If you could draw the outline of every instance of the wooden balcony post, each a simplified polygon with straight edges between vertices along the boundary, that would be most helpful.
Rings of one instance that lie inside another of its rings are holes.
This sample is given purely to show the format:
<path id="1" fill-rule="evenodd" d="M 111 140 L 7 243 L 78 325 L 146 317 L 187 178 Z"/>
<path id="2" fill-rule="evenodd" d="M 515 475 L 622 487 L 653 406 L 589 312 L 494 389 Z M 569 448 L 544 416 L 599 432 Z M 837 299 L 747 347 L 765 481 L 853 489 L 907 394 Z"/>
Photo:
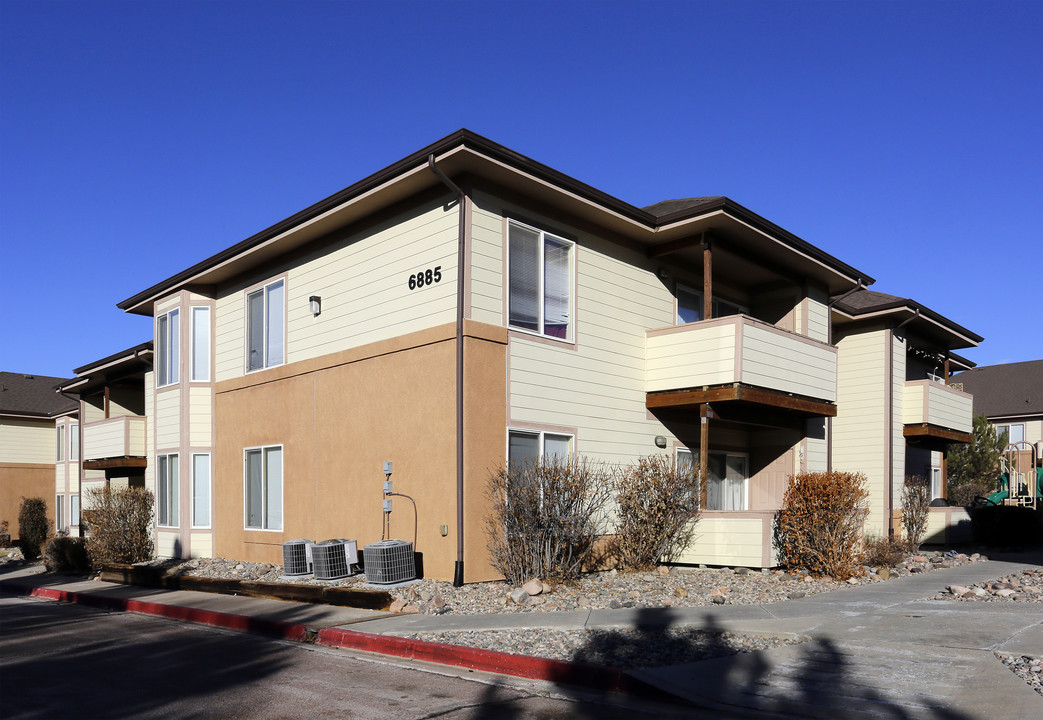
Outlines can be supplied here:
<path id="1" fill-rule="evenodd" d="M 703 262 L 703 320 L 712 319 L 712 251 L 709 237 L 705 232 L 702 234 Z"/>

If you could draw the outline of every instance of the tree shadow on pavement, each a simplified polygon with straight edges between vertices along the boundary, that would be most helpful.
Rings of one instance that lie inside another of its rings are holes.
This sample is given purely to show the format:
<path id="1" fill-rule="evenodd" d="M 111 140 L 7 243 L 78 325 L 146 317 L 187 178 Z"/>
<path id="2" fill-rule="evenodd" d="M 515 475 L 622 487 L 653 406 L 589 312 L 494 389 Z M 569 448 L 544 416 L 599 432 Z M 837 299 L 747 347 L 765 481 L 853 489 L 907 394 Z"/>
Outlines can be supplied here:
<path id="1" fill-rule="evenodd" d="M 829 639 L 812 639 L 800 644 L 760 651 L 736 653 L 737 640 L 707 616 L 701 626 L 674 627 L 675 612 L 669 609 L 650 608 L 638 612 L 634 629 L 594 631 L 572 657 L 573 662 L 619 668 L 641 682 L 637 687 L 666 689 L 690 708 L 691 717 L 755 717 L 762 714 L 799 718 L 892 718 L 896 720 L 972 720 L 970 716 L 946 707 L 943 701 L 921 694 L 897 693 L 892 698 L 866 678 L 851 656 Z M 570 673 L 565 672 L 554 680 L 561 693 L 589 697 L 589 693 L 572 689 Z M 602 702 L 611 702 L 614 696 L 606 689 L 598 693 Z M 574 717 L 601 718 L 599 713 L 582 711 Z M 663 666 L 656 668 L 654 658 L 664 660 Z"/>

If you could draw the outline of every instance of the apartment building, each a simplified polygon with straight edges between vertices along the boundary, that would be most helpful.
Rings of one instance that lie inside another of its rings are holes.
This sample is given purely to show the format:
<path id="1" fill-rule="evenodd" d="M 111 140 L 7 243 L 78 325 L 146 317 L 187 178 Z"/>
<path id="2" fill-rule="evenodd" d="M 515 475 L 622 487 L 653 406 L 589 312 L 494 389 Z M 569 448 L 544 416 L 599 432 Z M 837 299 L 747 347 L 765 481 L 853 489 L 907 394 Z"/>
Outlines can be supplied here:
<path id="1" fill-rule="evenodd" d="M 157 491 L 157 546 L 161 555 L 214 555 L 278 563 L 286 539 L 344 537 L 367 544 L 383 537 L 383 461 L 393 461 L 395 490 L 415 499 L 416 511 L 398 498 L 390 519 L 392 536 L 416 540 L 428 577 L 467 582 L 494 578 L 483 531 L 488 473 L 504 461 L 551 453 L 576 453 L 613 463 L 631 463 L 640 455 L 665 451 L 700 468 L 705 512 L 684 562 L 771 567 L 771 521 L 793 472 L 833 468 L 866 472 L 872 494 L 869 527 L 884 534 L 894 525 L 904 475 L 970 434 L 971 397 L 946 385 L 948 369 L 971 366 L 952 351 L 976 345 L 982 338 L 916 302 L 866 290 L 875 279 L 725 197 L 698 197 L 638 208 L 463 129 L 118 304 L 124 311 L 155 318 L 151 366 L 140 367 L 144 398 L 140 406 L 145 435 L 141 482 Z"/>

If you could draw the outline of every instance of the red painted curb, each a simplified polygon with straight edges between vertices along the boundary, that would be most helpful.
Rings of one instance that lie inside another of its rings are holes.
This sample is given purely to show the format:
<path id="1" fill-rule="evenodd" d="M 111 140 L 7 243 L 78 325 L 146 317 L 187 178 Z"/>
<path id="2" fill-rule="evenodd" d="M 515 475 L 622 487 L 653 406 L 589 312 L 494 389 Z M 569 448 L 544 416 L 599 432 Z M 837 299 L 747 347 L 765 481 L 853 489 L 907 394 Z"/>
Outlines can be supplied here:
<path id="1" fill-rule="evenodd" d="M 306 626 L 278 621 L 254 618 L 234 614 L 135 600 L 126 600 L 110 597 L 57 590 L 49 588 L 34 588 L 28 594 L 32 596 L 64 601 L 102 609 L 140 613 L 223 628 L 252 632 L 294 641 L 302 641 L 307 638 Z"/>

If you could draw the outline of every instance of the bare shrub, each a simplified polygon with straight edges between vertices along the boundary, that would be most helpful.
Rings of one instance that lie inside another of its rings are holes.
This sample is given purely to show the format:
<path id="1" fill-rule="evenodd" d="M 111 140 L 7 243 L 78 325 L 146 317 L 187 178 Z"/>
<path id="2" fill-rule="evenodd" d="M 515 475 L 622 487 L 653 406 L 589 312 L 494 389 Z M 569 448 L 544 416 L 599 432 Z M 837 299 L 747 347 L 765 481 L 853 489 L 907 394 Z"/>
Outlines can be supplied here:
<path id="1" fill-rule="evenodd" d="M 493 566 L 510 582 L 518 584 L 535 577 L 563 582 L 574 580 L 592 550 L 599 532 L 598 517 L 609 496 L 612 472 L 604 465 L 575 456 L 570 458 L 552 457 L 511 463 L 495 470 L 490 477 L 487 492 L 491 510 L 485 524 Z"/>
<path id="2" fill-rule="evenodd" d="M 67 572 L 82 573 L 91 569 L 84 538 L 72 537 L 63 532 L 47 541 L 43 551 L 43 561 L 47 570 L 53 572 Z"/>
<path id="3" fill-rule="evenodd" d="M 908 476 L 905 481 L 902 493 L 902 523 L 909 549 L 913 551 L 918 550 L 926 532 L 930 505 L 930 488 L 927 479 L 919 476 Z"/>
<path id="4" fill-rule="evenodd" d="M 775 525 L 775 542 L 781 561 L 789 567 L 806 569 L 813 573 L 828 575 L 837 579 L 849 579 L 856 571 L 860 558 L 859 548 L 862 527 L 867 511 L 865 504 L 868 494 L 865 474 L 832 471 L 817 473 L 801 473 L 791 477 Z"/>
<path id="5" fill-rule="evenodd" d="M 29 560 L 34 560 L 40 556 L 42 546 L 50 533 L 51 523 L 47 518 L 47 511 L 45 499 L 38 497 L 22 498 L 19 513 L 19 544 L 24 557 Z"/>
<path id="6" fill-rule="evenodd" d="M 131 563 L 147 561 L 152 558 L 154 548 L 152 535 L 154 498 L 153 494 L 144 488 L 130 487 L 113 490 L 107 487 L 96 487 L 87 490 L 83 516 L 90 528 L 90 536 L 87 542 L 87 551 L 91 561 L 95 566 L 107 563 Z"/>
<path id="7" fill-rule="evenodd" d="M 616 475 L 614 479 L 618 519 L 613 548 L 624 570 L 648 570 L 660 562 L 669 562 L 691 542 L 700 512 L 700 499 L 696 472 L 687 466 L 677 467 L 669 455 L 651 455 L 639 458 L 637 464 Z"/>
<path id="8" fill-rule="evenodd" d="M 986 483 L 971 480 L 958 485 L 950 484 L 948 488 L 947 499 L 950 506 L 960 506 L 965 507 L 975 505 L 975 499 L 979 497 L 986 497 L 990 494 L 996 492 L 996 483 Z"/>
<path id="9" fill-rule="evenodd" d="M 874 567 L 893 567 L 902 562 L 907 554 L 907 546 L 905 542 L 892 536 L 867 536 L 864 543 L 863 554 L 863 564 Z"/>

